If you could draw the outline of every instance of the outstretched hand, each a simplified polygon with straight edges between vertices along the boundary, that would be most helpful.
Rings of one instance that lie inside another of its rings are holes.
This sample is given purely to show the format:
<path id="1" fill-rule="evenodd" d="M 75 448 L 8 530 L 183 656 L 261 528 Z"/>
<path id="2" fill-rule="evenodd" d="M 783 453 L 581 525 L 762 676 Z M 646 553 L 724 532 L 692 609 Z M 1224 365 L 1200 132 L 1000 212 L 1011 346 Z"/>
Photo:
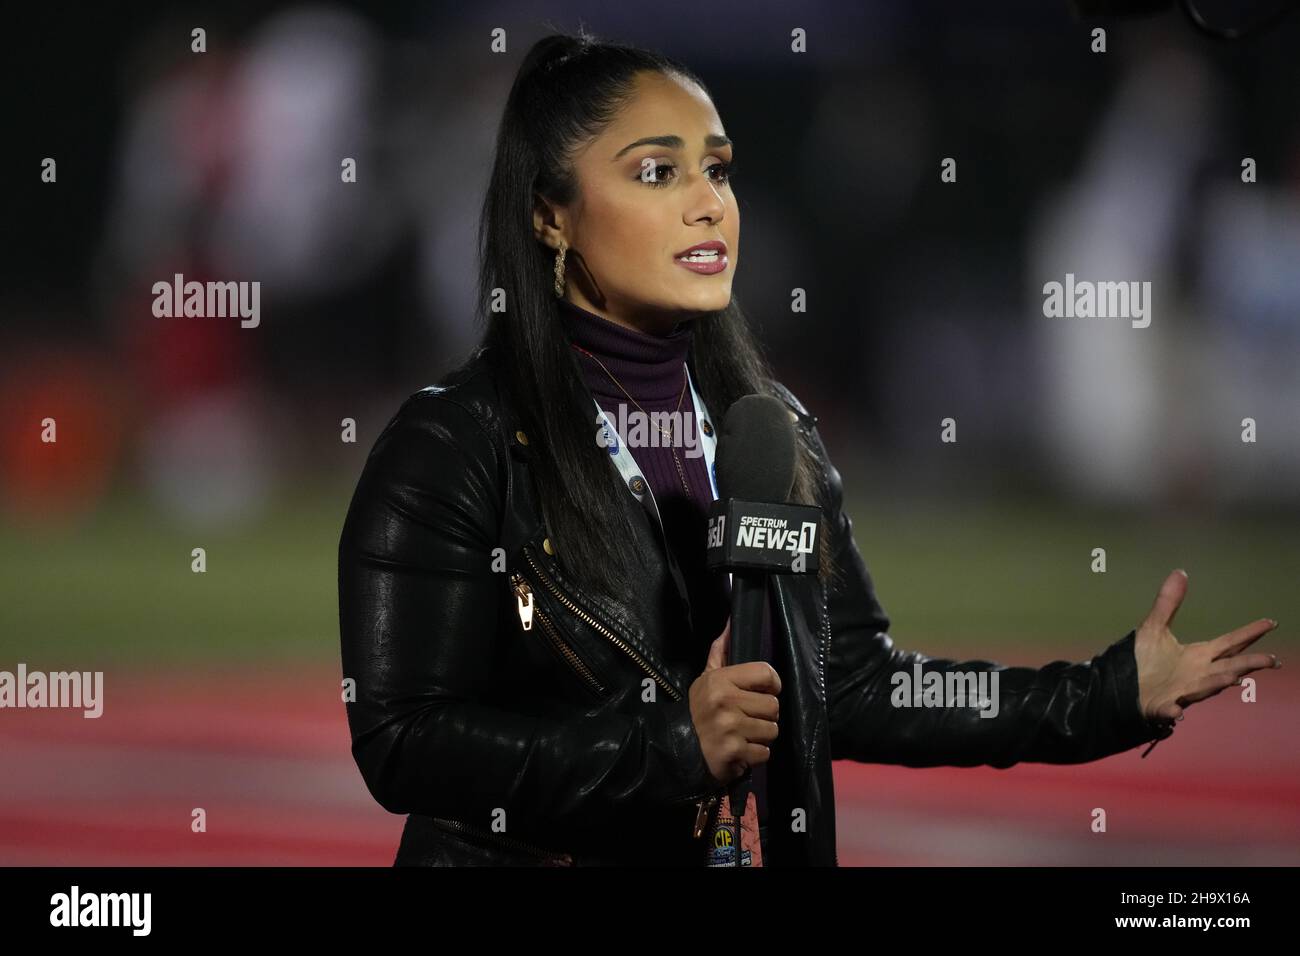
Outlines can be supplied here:
<path id="1" fill-rule="evenodd" d="M 1185 708 L 1195 702 L 1208 698 L 1241 681 L 1244 676 L 1256 670 L 1282 666 L 1275 654 L 1243 653 L 1250 645 L 1278 625 L 1273 619 L 1260 619 L 1211 640 L 1187 645 L 1181 644 L 1169 628 L 1188 589 L 1187 573 L 1177 569 L 1166 578 L 1151 610 L 1136 632 L 1135 649 L 1141 710 L 1146 719 L 1170 722 L 1182 719 Z"/>

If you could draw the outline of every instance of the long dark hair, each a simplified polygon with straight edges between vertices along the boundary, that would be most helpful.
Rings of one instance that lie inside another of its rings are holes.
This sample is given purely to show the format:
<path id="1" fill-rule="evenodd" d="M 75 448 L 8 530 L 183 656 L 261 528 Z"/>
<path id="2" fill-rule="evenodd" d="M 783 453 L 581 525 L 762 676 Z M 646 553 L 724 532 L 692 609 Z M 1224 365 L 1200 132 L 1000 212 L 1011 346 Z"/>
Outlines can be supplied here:
<path id="1" fill-rule="evenodd" d="M 638 566 L 622 483 L 613 479 L 608 454 L 595 442 L 594 413 L 560 320 L 554 291 L 554 252 L 536 240 L 533 230 L 534 193 L 566 206 L 577 196 L 578 184 L 570 157 L 576 148 L 600 133 L 632 95 L 637 75 L 649 71 L 686 78 L 708 91 L 701 79 L 681 63 L 654 52 L 603 42 L 584 32 L 577 36 L 554 34 L 537 41 L 524 58 L 509 95 L 498 132 L 494 166 L 482 210 L 478 239 L 480 262 L 478 297 L 487 327 L 483 343 L 502 371 L 526 422 L 544 519 L 563 568 L 578 582 L 614 597 L 631 587 Z M 696 318 L 689 361 L 695 382 L 713 415 L 721 416 L 738 397 L 755 392 L 772 394 L 772 376 L 734 295 L 728 307 Z M 792 500 L 821 505 L 825 479 L 812 448 L 801 442 Z M 823 582 L 831 571 L 827 547 L 820 554 Z"/>

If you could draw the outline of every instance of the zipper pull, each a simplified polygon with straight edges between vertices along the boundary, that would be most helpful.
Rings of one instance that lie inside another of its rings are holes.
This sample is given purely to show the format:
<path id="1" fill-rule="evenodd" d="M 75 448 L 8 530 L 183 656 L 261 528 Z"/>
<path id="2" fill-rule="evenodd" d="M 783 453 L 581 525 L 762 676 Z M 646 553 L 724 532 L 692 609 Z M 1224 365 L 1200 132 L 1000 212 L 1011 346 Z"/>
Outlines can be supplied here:
<path id="1" fill-rule="evenodd" d="M 717 795 L 714 795 L 697 801 L 698 810 L 693 831 L 693 837 L 697 839 L 701 837 L 707 822 L 709 812 L 719 799 Z"/>
<path id="2" fill-rule="evenodd" d="M 530 631 L 533 624 L 534 602 L 534 596 L 530 586 L 522 576 L 517 573 L 512 576 L 512 582 L 517 601 L 519 617 L 523 631 Z"/>

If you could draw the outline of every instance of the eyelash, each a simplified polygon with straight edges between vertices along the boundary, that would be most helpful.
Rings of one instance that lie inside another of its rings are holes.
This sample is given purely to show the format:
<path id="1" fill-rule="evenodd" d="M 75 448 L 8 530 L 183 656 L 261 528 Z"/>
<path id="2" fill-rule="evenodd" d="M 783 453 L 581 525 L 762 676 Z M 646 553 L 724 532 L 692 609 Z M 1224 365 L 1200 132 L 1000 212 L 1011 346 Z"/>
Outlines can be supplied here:
<path id="1" fill-rule="evenodd" d="M 720 169 L 724 172 L 723 179 L 713 181 L 729 184 L 735 173 L 736 163 L 732 162 L 719 162 L 708 167 L 709 171 Z M 638 179 L 653 188 L 661 188 L 670 184 L 672 180 L 643 180 L 639 174 Z M 676 169 L 675 164 L 659 163 L 654 166 L 655 174 L 662 168 Z"/>

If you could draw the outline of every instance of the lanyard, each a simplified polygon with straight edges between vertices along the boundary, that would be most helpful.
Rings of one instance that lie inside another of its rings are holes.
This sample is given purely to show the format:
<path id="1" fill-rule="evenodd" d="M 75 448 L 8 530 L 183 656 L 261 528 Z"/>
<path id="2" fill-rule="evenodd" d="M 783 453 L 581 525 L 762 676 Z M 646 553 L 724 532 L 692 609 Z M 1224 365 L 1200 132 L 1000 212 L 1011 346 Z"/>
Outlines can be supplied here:
<path id="1" fill-rule="evenodd" d="M 689 620 L 690 608 L 684 577 L 669 545 L 654 495 L 625 442 L 625 436 L 620 436 L 613 421 L 596 401 L 597 421 L 602 427 L 601 440 L 625 485 L 637 501 L 644 507 L 659 531 L 671 573 Z M 712 425 L 708 410 L 694 385 L 688 366 L 684 366 L 693 402 L 697 440 L 703 452 L 712 496 L 715 500 L 718 495 L 716 477 L 716 428 Z"/>
<path id="2" fill-rule="evenodd" d="M 653 494 L 612 419 L 596 402 L 597 420 L 603 427 L 602 441 L 625 484 L 636 499 L 643 504 L 658 524 L 662 524 Z M 716 432 L 710 421 L 707 408 L 696 390 L 688 368 L 685 370 L 692 397 L 698 442 L 703 452 L 713 499 L 717 498 L 715 454 L 716 450 Z"/>

